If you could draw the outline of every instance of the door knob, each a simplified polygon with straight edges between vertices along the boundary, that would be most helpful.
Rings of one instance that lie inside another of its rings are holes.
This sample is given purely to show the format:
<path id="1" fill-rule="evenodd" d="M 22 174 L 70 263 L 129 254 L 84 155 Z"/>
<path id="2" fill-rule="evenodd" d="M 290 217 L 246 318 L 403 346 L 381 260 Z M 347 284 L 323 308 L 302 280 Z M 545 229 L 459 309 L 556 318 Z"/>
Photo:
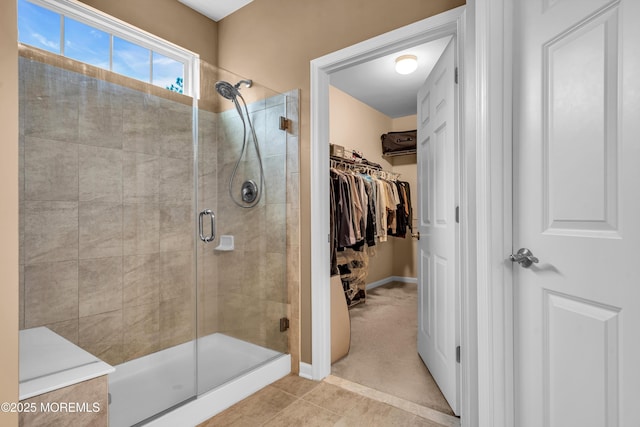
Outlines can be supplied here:
<path id="1" fill-rule="evenodd" d="M 509 259 L 513 262 L 518 262 L 522 267 L 526 268 L 530 267 L 534 263 L 538 263 L 539 261 L 528 248 L 522 248 L 515 254 L 510 254 Z"/>

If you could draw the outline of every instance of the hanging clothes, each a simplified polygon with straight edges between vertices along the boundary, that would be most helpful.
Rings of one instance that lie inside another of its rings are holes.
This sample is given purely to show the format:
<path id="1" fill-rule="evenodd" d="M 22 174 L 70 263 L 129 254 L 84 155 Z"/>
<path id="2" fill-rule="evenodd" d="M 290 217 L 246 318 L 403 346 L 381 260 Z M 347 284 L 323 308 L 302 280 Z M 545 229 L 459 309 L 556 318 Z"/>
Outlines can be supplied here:
<path id="1" fill-rule="evenodd" d="M 378 242 L 386 242 L 388 236 L 406 237 L 407 228 L 411 229 L 411 222 L 412 210 L 409 183 L 402 181 L 389 179 L 377 176 L 373 173 L 366 173 L 356 170 L 330 168 L 330 190 L 331 194 L 330 213 L 332 262 L 331 271 L 336 272 L 333 253 L 348 248 L 360 250 L 365 246 L 373 246 Z"/>
<path id="2" fill-rule="evenodd" d="M 330 270 L 332 275 L 340 275 L 348 307 L 364 302 L 366 298 L 366 278 L 368 274 L 368 254 L 364 246 L 373 247 L 379 242 L 386 242 L 388 236 L 405 237 L 407 228 L 411 226 L 412 211 L 409 184 L 395 179 L 390 179 L 387 173 L 374 171 L 370 165 L 361 169 L 352 165 L 344 169 L 334 167 L 330 168 L 330 235 L 331 261 Z"/>

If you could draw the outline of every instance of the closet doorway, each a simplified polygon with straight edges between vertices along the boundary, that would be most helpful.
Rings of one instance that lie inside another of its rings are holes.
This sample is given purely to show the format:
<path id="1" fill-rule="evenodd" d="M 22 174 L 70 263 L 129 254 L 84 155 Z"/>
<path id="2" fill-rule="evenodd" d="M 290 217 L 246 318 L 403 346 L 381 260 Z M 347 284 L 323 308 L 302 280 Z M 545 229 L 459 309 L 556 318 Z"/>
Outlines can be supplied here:
<path id="1" fill-rule="evenodd" d="M 406 263 L 400 267 L 401 273 L 380 277 L 396 242 L 382 242 L 375 246 L 376 253 L 372 256 L 373 274 L 367 281 L 369 285 L 366 303 L 352 308 L 352 349 L 346 357 L 335 364 L 334 375 L 448 413 L 453 413 L 417 355 L 416 343 L 417 317 L 402 317 L 408 314 L 418 314 L 417 286 L 417 244 L 409 236 L 396 246 L 403 246 L 403 256 L 397 258 Z M 384 169 L 401 173 L 401 179 L 413 182 L 412 189 L 413 218 L 417 219 L 421 206 L 417 182 L 417 160 L 415 156 L 391 159 L 383 158 L 380 142 L 380 129 L 374 129 L 382 120 L 371 121 L 375 137 L 366 137 L 371 147 L 355 146 L 360 142 L 346 130 L 351 126 L 356 134 L 366 132 L 356 124 L 360 118 L 376 113 L 358 113 L 369 108 L 375 110 L 380 107 L 370 107 L 354 95 L 348 85 L 341 83 L 341 74 L 368 62 L 361 57 L 348 67 L 336 55 L 331 59 L 319 58 L 316 65 L 326 73 L 312 74 L 312 98 L 314 89 L 326 87 L 326 92 L 315 91 L 316 102 L 312 102 L 312 135 L 321 137 L 316 141 L 328 141 L 324 147 L 319 143 L 312 164 L 316 173 L 312 173 L 312 189 L 313 199 L 322 194 L 328 197 L 318 205 L 327 206 L 329 192 L 322 181 L 327 182 L 328 160 L 320 157 L 328 151 L 328 142 L 342 145 L 347 149 L 359 149 L 368 160 L 381 164 Z M 329 282 L 329 277 L 314 267 L 316 262 L 330 259 L 326 249 L 315 244 L 312 249 L 313 377 L 319 379 L 331 374 L 330 345 L 325 332 L 330 324 L 327 314 L 332 307 L 318 289 L 320 284 Z M 423 44 L 441 44 L 442 50 L 449 40 L 459 35 L 461 10 L 453 10 L 429 19 L 441 21 L 419 37 L 409 35 L 393 45 L 388 45 L 369 55 L 368 60 L 372 62 L 401 55 Z M 389 118 L 391 125 L 386 131 L 416 129 L 418 125 L 415 109 L 413 113 Z M 460 308 L 453 317 L 456 328 L 447 339 L 448 343 L 459 345 L 462 326 Z M 450 200 L 465 200 L 466 183 L 456 177 L 461 191 L 451 188 Z M 454 296 L 457 307 L 461 299 L 464 275 L 455 273 L 458 279 Z M 328 225 L 328 214 L 313 221 L 314 228 L 322 233 L 322 225 Z M 458 373 L 454 385 L 464 400 L 464 391 L 460 390 L 461 378 L 460 368 L 456 366 Z M 412 381 L 412 385 L 401 379 L 404 374 L 424 381 Z M 325 59 L 330 64 L 341 64 L 333 71 L 321 63 Z M 411 95 L 413 107 L 417 104 L 417 88 Z M 385 379 L 383 373 L 398 379 L 399 384 L 393 384 L 393 379 Z M 406 344 L 397 342 L 403 334 L 409 340 Z M 461 47 L 457 46 L 456 57 L 461 58 Z M 384 339 L 384 328 L 390 334 L 389 340 Z M 413 232 L 417 233 L 417 221 L 413 221 Z M 329 210 L 321 207 L 312 211 L 325 212 Z M 317 128 L 319 122 L 324 123 L 327 128 Z M 399 308 L 398 314 L 393 315 L 393 308 Z M 376 44 L 375 39 L 363 43 Z M 456 272 L 464 256 L 460 256 Z M 466 252 L 467 248 L 461 248 L 458 253 Z M 376 330 L 375 322 L 379 322 L 380 329 Z M 460 175 L 462 165 L 455 170 Z M 321 110 L 318 105 L 326 107 L 327 111 Z M 407 263 L 407 252 L 412 259 Z M 432 396 L 425 401 L 425 394 Z M 399 271 L 392 266 L 391 271 Z"/>

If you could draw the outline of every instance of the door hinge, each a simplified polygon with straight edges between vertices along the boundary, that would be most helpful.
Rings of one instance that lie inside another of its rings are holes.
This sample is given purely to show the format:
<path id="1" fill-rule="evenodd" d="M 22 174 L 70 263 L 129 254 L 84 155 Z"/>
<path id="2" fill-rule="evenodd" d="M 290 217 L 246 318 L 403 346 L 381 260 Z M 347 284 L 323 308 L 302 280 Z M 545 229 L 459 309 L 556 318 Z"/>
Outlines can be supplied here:
<path id="1" fill-rule="evenodd" d="M 290 129 L 290 127 L 291 121 L 285 117 L 284 116 L 280 116 L 279 119 L 279 129 L 282 130 L 286 130 Z"/>
<path id="2" fill-rule="evenodd" d="M 280 332 L 283 332 L 289 329 L 289 319 L 285 317 L 284 317 L 280 319 Z"/>
<path id="3" fill-rule="evenodd" d="M 455 219 L 456 223 L 457 223 L 461 222 L 459 220 L 459 206 L 456 206 L 455 213 Z"/>
<path id="4" fill-rule="evenodd" d="M 454 80 L 457 85 L 458 83 L 458 67 L 455 67 L 454 72 Z"/>
<path id="5" fill-rule="evenodd" d="M 461 348 L 462 347 L 458 346 L 456 348 L 456 362 L 459 363 L 461 362 Z"/>

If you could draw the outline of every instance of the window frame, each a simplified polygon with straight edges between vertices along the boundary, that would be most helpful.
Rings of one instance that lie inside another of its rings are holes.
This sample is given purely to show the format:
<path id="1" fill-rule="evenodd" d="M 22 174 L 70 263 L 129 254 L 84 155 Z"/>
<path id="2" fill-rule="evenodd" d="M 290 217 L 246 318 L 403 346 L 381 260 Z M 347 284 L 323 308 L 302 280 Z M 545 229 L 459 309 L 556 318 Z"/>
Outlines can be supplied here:
<path id="1" fill-rule="evenodd" d="M 109 72 L 113 65 L 113 36 L 117 37 L 150 50 L 151 70 L 149 84 L 153 84 L 153 51 L 183 64 L 184 68 L 183 83 L 183 94 L 198 99 L 199 95 L 199 55 L 111 16 L 91 7 L 72 0 L 24 0 L 57 13 L 61 14 L 61 26 L 60 31 L 61 49 L 60 54 L 64 57 L 64 16 L 105 32 L 110 35 Z"/>

